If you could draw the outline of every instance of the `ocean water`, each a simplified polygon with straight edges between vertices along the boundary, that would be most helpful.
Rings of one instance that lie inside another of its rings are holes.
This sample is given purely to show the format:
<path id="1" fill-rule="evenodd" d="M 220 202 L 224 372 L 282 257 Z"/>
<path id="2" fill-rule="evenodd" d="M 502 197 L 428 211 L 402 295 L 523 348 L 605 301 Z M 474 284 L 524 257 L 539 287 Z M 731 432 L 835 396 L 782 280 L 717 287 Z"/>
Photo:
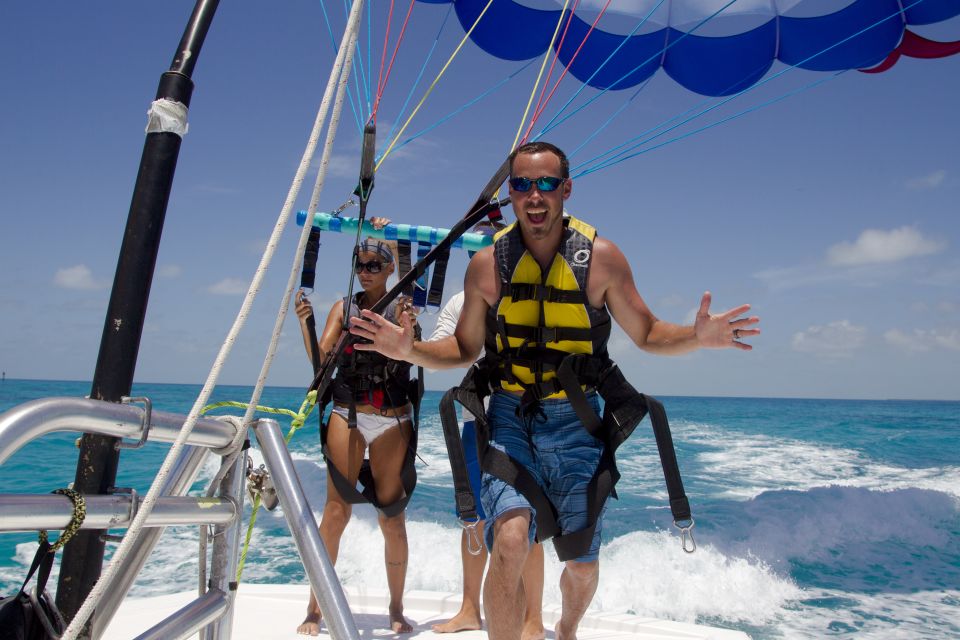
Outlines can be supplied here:
<path id="1" fill-rule="evenodd" d="M 620 500 L 611 502 L 604 528 L 600 584 L 592 608 L 740 629 L 755 638 L 960 638 L 960 402 L 663 397 L 696 523 L 697 553 L 685 555 L 671 526 L 663 479 L 649 423 L 645 421 L 620 450 Z M 452 512 L 452 488 L 436 406 L 441 394 L 426 393 L 420 439 L 419 486 L 407 512 L 410 546 L 409 589 L 460 591 L 459 529 Z M 76 461 L 75 434 L 61 432 L 26 446 L 2 467 L 1 492 L 47 492 L 72 482 Z M 245 581 L 279 583 L 307 581 L 280 510 L 259 513 L 243 577 Z M 184 527 L 169 529 L 132 593 L 146 595 L 195 588 L 197 530 Z M 343 541 L 337 569 L 343 583 L 383 585 L 382 542 L 371 507 L 358 507 Z M 314 419 L 293 438 L 290 448 L 299 474 L 319 516 L 326 490 Z M 36 547 L 34 534 L 0 533 L 0 595 L 15 592 Z M 8 380 L 0 384 L 0 411 L 37 397 L 88 394 L 90 383 Z M 123 453 L 118 484 L 146 491 L 167 447 L 149 444 L 145 450 Z M 200 387 L 192 385 L 138 384 L 133 394 L 150 396 L 157 409 L 187 413 Z M 302 399 L 301 389 L 269 388 L 260 404 L 297 409 Z M 559 603 L 559 567 L 548 545 L 545 602 Z M 247 400 L 249 388 L 220 387 L 214 399 Z M 204 470 L 196 491 L 215 473 L 211 463 Z"/>

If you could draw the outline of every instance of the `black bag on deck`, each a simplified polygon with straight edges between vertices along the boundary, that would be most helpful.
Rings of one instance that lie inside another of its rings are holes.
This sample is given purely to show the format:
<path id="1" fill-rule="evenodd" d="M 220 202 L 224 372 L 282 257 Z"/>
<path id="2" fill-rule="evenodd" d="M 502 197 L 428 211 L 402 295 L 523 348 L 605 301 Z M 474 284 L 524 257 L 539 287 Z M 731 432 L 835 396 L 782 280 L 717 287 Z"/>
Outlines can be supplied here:
<path id="1" fill-rule="evenodd" d="M 0 640 L 57 640 L 67 625 L 52 600 L 45 590 L 46 583 L 50 574 L 55 554 L 49 541 L 43 539 L 40 544 L 29 571 L 19 593 L 0 599 Z M 28 593 L 26 587 L 35 573 L 38 575 L 36 591 Z"/>

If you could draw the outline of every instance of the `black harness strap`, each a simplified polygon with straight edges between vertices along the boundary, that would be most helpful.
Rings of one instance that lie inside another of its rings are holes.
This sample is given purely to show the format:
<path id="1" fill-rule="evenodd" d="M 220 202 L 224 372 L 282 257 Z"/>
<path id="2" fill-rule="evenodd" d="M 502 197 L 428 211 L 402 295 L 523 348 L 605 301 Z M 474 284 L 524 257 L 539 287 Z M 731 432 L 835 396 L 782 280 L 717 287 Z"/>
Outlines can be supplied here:
<path id="1" fill-rule="evenodd" d="M 320 230 L 315 227 L 311 227 L 305 249 L 302 263 L 300 288 L 312 291 L 315 285 L 316 265 L 318 258 L 320 239 Z M 315 317 L 312 313 L 305 319 L 310 345 L 310 354 L 314 375 L 319 371 L 321 364 L 321 356 L 319 348 Z"/>
<path id="2" fill-rule="evenodd" d="M 442 300 L 446 272 L 450 254 L 449 249 L 439 253 L 434 265 L 430 288 L 426 301 L 427 305 L 439 308 Z"/>
<path id="3" fill-rule="evenodd" d="M 684 493 L 665 410 L 658 400 L 638 392 L 628 383 L 616 365 L 610 364 L 597 378 L 597 391 L 605 402 L 602 419 L 594 411 L 582 386 L 583 369 L 590 369 L 591 358 L 583 353 L 567 356 L 560 366 L 555 381 L 567 394 L 568 399 L 586 429 L 605 445 L 597 469 L 587 488 L 587 526 L 577 531 L 562 533 L 557 522 L 557 511 L 541 488 L 523 466 L 506 454 L 490 445 L 490 428 L 485 415 L 482 399 L 490 392 L 489 375 L 498 376 L 497 369 L 485 367 L 483 361 L 473 366 L 459 387 L 449 390 L 441 400 L 440 413 L 453 474 L 458 515 L 462 518 L 476 515 L 475 501 L 468 479 L 460 434 L 453 402 L 459 402 L 476 416 L 478 454 L 483 470 L 515 487 L 534 507 L 538 542 L 552 538 L 560 561 L 581 557 L 589 548 L 606 501 L 610 497 L 617 497 L 615 487 L 620 478 L 615 459 L 616 450 L 631 434 L 642 419 L 649 414 L 660 453 L 675 523 L 689 521 L 691 526 L 676 525 L 681 529 L 684 550 L 689 552 L 686 541 L 688 535 L 695 550 L 690 530 L 692 523 L 688 501 Z"/>
<path id="4" fill-rule="evenodd" d="M 447 391 L 442 398 L 438 407 L 454 484 L 455 502 L 458 518 L 462 521 L 474 521 L 478 519 L 478 513 L 475 497 L 471 487 L 467 470 L 467 464 L 462 442 L 454 401 L 455 396 L 459 396 L 461 390 L 458 386 Z M 463 405 L 464 401 L 461 397 L 456 397 Z"/>
<path id="5" fill-rule="evenodd" d="M 331 461 L 326 444 L 323 445 L 322 450 L 332 482 L 340 496 L 347 502 L 351 504 L 370 503 L 379 511 L 387 517 L 395 517 L 404 511 L 415 489 L 417 482 L 415 463 L 417 440 L 417 431 L 414 427 L 411 435 L 411 439 L 401 472 L 401 481 L 404 491 L 404 495 L 396 501 L 388 505 L 381 505 L 376 497 L 375 483 L 369 461 L 364 459 L 359 474 L 358 481 L 362 487 L 362 491 L 357 489 L 336 467 Z"/>
<path id="6" fill-rule="evenodd" d="M 411 269 L 411 242 L 408 240 L 397 240 L 398 266 L 398 277 L 403 278 Z M 413 285 L 408 285 L 402 292 L 402 294 L 412 298 L 413 289 Z"/>

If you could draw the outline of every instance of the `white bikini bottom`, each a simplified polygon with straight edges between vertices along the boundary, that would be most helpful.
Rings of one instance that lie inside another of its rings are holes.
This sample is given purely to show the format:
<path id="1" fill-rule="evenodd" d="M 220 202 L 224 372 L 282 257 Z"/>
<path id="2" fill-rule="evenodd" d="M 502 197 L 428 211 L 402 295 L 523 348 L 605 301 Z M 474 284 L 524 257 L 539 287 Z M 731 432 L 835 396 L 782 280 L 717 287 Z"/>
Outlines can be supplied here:
<path id="1" fill-rule="evenodd" d="M 409 413 L 403 415 L 393 416 L 383 416 L 376 414 L 372 414 L 357 412 L 356 416 L 357 422 L 357 428 L 364 438 L 368 445 L 390 428 L 399 426 L 401 422 L 407 422 L 412 419 Z M 349 423 L 349 409 L 345 407 L 334 406 L 332 411 Z"/>

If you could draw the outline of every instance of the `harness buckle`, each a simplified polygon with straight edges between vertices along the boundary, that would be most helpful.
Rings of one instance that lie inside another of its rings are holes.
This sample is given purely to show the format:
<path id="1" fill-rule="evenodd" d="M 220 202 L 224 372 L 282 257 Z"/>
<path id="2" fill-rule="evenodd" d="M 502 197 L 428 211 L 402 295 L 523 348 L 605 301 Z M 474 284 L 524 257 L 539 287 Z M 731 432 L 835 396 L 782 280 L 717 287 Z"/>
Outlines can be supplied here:
<path id="1" fill-rule="evenodd" d="M 461 526 L 467 535 L 466 545 L 469 553 L 473 556 L 479 556 L 483 550 L 483 543 L 478 532 L 478 527 L 481 521 L 478 519 L 471 522 L 460 520 Z"/>
<path id="2" fill-rule="evenodd" d="M 689 524 L 681 524 L 674 520 L 673 525 L 680 531 L 681 545 L 684 552 L 691 554 L 696 551 L 696 543 L 693 536 L 692 530 L 695 526 L 695 522 L 693 518 L 690 518 L 689 521 L 682 521 L 685 522 L 689 522 Z"/>
<path id="3" fill-rule="evenodd" d="M 540 327 L 538 333 L 538 343 L 542 345 L 551 342 L 559 342 L 559 334 L 558 327 Z"/>

